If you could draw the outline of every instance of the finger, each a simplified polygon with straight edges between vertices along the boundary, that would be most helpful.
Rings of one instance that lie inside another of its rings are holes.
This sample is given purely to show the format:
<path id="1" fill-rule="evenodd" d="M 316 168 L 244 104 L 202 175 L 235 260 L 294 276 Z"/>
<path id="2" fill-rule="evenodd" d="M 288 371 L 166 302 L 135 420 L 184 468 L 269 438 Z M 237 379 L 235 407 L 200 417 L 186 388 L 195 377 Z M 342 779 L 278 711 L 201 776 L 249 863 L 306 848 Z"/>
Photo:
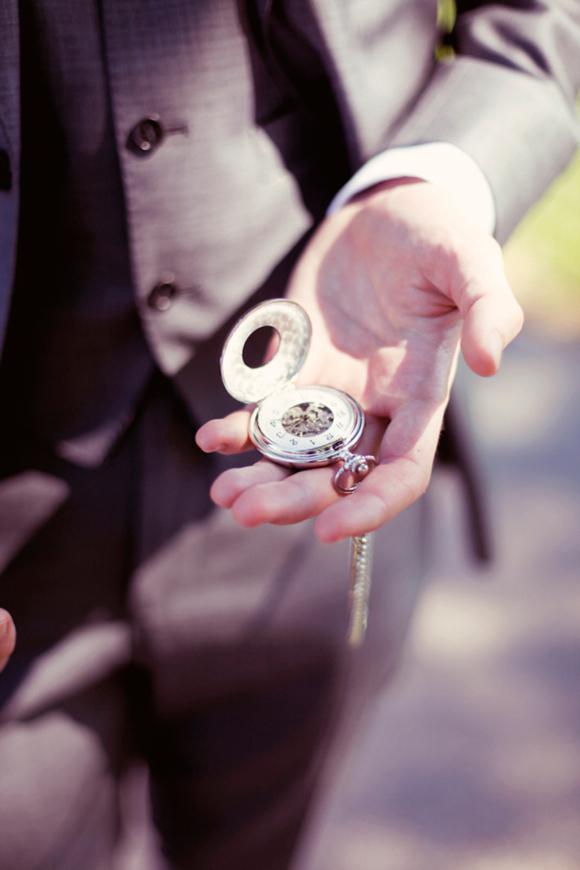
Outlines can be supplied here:
<path id="1" fill-rule="evenodd" d="M 232 507 L 234 516 L 239 523 L 245 527 L 268 523 L 283 525 L 298 522 L 317 515 L 329 505 L 340 498 L 332 482 L 339 466 L 335 464 L 318 468 L 305 469 L 290 474 L 288 469 L 281 469 L 264 460 L 250 469 L 241 469 L 224 472 L 214 485 L 212 496 L 221 506 Z M 369 416 L 363 438 L 356 451 L 364 453 L 376 453 L 387 422 Z"/>
<path id="2" fill-rule="evenodd" d="M 235 518 L 243 527 L 252 527 L 265 523 L 280 525 L 296 523 L 317 515 L 329 505 L 336 501 L 339 497 L 333 485 L 333 477 L 336 472 L 336 466 L 328 466 L 320 468 L 308 469 L 292 474 L 284 479 L 250 487 L 243 491 L 233 504 L 232 509 Z"/>
<path id="3" fill-rule="evenodd" d="M 195 439 L 199 447 L 205 452 L 219 452 L 227 455 L 242 452 L 253 447 L 248 437 L 248 425 L 250 414 L 247 410 L 239 410 L 223 418 L 211 420 L 201 426 L 197 431 Z"/>
<path id="4" fill-rule="evenodd" d="M 385 433 L 380 452 L 380 463 L 359 485 L 354 493 L 330 506 L 322 512 L 316 523 L 315 531 L 321 541 L 328 543 L 353 535 L 360 535 L 378 528 L 407 507 L 423 494 L 429 482 L 435 453 L 440 433 L 445 404 L 412 401 L 404 404 L 394 415 Z"/>
<path id="5" fill-rule="evenodd" d="M 14 649 L 16 640 L 16 633 L 13 621 L 9 613 L 3 609 L 0 609 L 0 671 L 3 670 Z"/>
<path id="6" fill-rule="evenodd" d="M 231 490 L 226 498 L 217 502 L 224 507 L 231 507 L 236 521 L 246 529 L 265 523 L 280 525 L 295 523 L 317 516 L 316 532 L 321 541 L 330 543 L 352 535 L 361 534 L 374 530 L 408 506 L 425 491 L 429 478 L 430 462 L 420 465 L 407 457 L 381 463 L 353 494 L 343 497 L 336 492 L 333 482 L 336 466 L 306 470 L 280 480 L 257 483 L 255 478 L 249 481 L 249 476 L 242 480 L 237 494 Z"/>
<path id="7" fill-rule="evenodd" d="M 413 503 L 424 491 L 427 485 L 429 474 L 425 474 L 425 469 L 417 466 L 413 461 L 406 458 L 400 458 L 377 466 L 359 486 L 355 492 L 331 505 L 319 515 L 315 527 L 316 536 L 324 543 L 332 543 L 354 535 L 361 535 L 377 529 Z"/>
<path id="8" fill-rule="evenodd" d="M 478 299 L 472 304 L 465 316 L 461 342 L 462 352 L 467 363 L 474 372 L 483 376 L 492 375 L 498 370 L 504 348 L 519 332 L 523 324 L 523 312 L 509 290 L 509 294 L 489 294 Z"/>
<path id="9" fill-rule="evenodd" d="M 461 343 L 464 358 L 471 369 L 479 375 L 486 376 L 494 374 L 499 367 L 503 350 L 519 332 L 523 324 L 523 313 L 511 290 L 504 273 L 500 249 L 492 239 L 488 239 L 489 244 L 478 250 L 466 270 L 466 281 L 457 303 L 464 320 Z"/>
<path id="10" fill-rule="evenodd" d="M 212 499 L 219 507 L 231 508 L 235 501 L 248 489 L 270 482 L 283 480 L 291 474 L 291 470 L 263 459 L 251 466 L 235 469 L 229 469 L 216 478 L 211 488 L 210 493 Z"/>

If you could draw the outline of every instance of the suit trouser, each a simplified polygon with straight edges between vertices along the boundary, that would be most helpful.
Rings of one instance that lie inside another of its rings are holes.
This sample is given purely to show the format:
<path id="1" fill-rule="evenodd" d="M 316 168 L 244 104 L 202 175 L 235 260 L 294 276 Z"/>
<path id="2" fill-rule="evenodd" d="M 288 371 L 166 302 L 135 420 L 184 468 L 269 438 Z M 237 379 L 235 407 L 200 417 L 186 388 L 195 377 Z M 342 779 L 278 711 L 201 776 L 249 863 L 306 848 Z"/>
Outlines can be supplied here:
<path id="1" fill-rule="evenodd" d="M 0 603 L 12 612 L 18 629 L 17 650 L 0 679 L 3 708 L 0 730 L 0 867 L 4 870 L 112 868 L 119 835 L 118 782 L 134 757 L 145 757 L 149 765 L 154 816 L 168 855 L 176 868 L 233 870 L 286 868 L 339 726 L 363 705 L 393 666 L 402 642 L 420 577 L 420 509 L 412 508 L 387 526 L 378 540 L 370 627 L 365 648 L 353 655 L 345 647 L 347 586 L 346 545 L 316 545 L 310 523 L 243 531 L 226 511 L 212 510 L 207 493 L 214 466 L 194 445 L 194 429 L 169 385 L 158 377 L 117 451 L 98 470 L 75 467 L 16 436 L 4 435 L 0 489 L 1 560 L 5 567 L 0 582 Z"/>

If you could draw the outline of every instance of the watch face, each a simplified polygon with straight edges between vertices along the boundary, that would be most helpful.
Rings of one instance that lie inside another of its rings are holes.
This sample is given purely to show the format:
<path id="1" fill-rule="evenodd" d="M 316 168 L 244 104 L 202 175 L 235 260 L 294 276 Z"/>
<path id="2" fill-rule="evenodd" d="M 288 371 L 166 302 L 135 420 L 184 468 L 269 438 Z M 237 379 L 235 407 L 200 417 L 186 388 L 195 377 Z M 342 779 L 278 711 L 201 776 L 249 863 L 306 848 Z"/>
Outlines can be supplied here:
<path id="1" fill-rule="evenodd" d="M 355 445 L 361 437 L 365 417 L 358 403 L 344 392 L 329 387 L 308 386 L 282 390 L 266 398 L 254 411 L 250 423 L 250 438 L 258 449 L 274 461 L 297 467 L 330 464 L 346 449 Z"/>
<path id="2" fill-rule="evenodd" d="M 292 383 L 297 376 L 306 357 L 310 341 L 311 325 L 307 314 L 297 303 L 283 299 L 273 299 L 256 305 L 240 319 L 226 340 L 221 361 L 222 380 L 230 395 L 241 401 L 258 403 L 250 418 L 249 435 L 252 442 L 263 454 L 275 462 L 296 468 L 330 464 L 344 458 L 344 454 L 359 442 L 364 426 L 364 414 L 359 404 L 347 394 L 331 387 L 319 386 L 294 387 Z M 256 369 L 245 364 L 243 357 L 244 345 L 252 333 L 264 326 L 274 327 L 279 336 L 279 346 L 272 358 Z"/>

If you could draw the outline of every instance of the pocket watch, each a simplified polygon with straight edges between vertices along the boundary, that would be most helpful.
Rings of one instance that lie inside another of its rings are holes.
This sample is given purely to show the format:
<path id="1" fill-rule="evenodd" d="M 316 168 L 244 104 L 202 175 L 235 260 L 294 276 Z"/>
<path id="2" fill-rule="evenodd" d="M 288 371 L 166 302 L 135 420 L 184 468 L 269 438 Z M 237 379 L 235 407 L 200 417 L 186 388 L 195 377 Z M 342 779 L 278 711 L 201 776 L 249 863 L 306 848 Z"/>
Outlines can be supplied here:
<path id="1" fill-rule="evenodd" d="M 257 449 L 273 462 L 293 468 L 309 468 L 339 463 L 334 485 L 341 494 L 351 492 L 376 463 L 375 457 L 352 453 L 364 431 L 364 413 L 358 402 L 348 394 L 336 388 L 318 385 L 296 386 L 294 382 L 307 356 L 311 337 L 311 325 L 307 313 L 296 303 L 283 299 L 274 299 L 258 305 L 244 315 L 231 332 L 224 345 L 221 362 L 222 380 L 230 395 L 242 402 L 256 404 L 249 421 L 249 438 Z M 262 366 L 253 369 L 244 362 L 243 351 L 248 338 L 257 330 L 266 326 L 274 328 L 279 336 L 279 345 L 273 357 Z"/>
<path id="2" fill-rule="evenodd" d="M 221 361 L 221 374 L 224 385 L 231 396 L 244 403 L 257 403 L 249 419 L 249 438 L 256 448 L 271 461 L 291 468 L 302 469 L 338 464 L 333 484 L 340 494 L 351 493 L 376 464 L 375 456 L 352 453 L 364 431 L 364 412 L 356 400 L 342 390 L 322 385 L 296 386 L 295 381 L 308 353 L 312 331 L 309 316 L 297 303 L 284 299 L 274 299 L 262 303 L 249 310 L 236 324 L 224 344 Z M 356 647 L 362 643 L 366 629 L 371 572 L 371 535 L 354 536 L 351 543 L 349 644 Z M 244 363 L 243 352 L 247 341 L 254 332 L 263 327 L 272 327 L 279 336 L 278 347 L 271 359 L 261 366 L 253 368 Z"/>

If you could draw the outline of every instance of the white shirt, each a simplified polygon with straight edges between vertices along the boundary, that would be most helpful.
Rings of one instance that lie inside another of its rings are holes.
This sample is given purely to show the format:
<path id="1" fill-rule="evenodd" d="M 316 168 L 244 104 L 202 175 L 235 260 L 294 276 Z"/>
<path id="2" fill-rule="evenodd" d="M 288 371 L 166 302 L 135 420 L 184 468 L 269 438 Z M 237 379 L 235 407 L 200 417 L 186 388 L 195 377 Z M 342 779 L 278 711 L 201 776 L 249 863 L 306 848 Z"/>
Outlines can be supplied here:
<path id="1" fill-rule="evenodd" d="M 436 142 L 389 149 L 375 156 L 362 166 L 334 197 L 326 213 L 331 215 L 355 195 L 382 181 L 403 177 L 416 177 L 439 185 L 451 191 L 477 223 L 492 235 L 495 228 L 496 214 L 492 192 L 485 176 L 474 160 L 458 147 L 448 143 Z"/>

